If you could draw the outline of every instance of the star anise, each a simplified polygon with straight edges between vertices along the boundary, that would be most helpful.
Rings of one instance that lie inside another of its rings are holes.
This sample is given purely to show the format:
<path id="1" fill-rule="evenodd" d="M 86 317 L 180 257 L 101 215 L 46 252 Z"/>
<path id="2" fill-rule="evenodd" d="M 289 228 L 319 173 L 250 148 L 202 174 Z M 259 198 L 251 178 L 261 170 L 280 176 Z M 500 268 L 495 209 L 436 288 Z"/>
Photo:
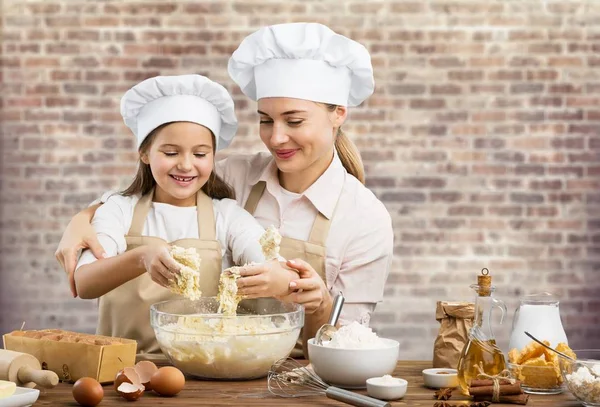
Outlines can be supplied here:
<path id="1" fill-rule="evenodd" d="M 487 407 L 491 405 L 492 403 L 488 401 L 481 401 L 477 402 L 474 402 L 469 405 L 469 407 Z"/>
<path id="2" fill-rule="evenodd" d="M 453 389 L 451 388 L 441 388 L 435 392 L 435 398 L 438 400 L 447 400 L 451 398 Z"/>
<path id="3" fill-rule="evenodd" d="M 456 407 L 456 406 L 445 401 L 442 401 L 434 403 L 433 407 Z"/>

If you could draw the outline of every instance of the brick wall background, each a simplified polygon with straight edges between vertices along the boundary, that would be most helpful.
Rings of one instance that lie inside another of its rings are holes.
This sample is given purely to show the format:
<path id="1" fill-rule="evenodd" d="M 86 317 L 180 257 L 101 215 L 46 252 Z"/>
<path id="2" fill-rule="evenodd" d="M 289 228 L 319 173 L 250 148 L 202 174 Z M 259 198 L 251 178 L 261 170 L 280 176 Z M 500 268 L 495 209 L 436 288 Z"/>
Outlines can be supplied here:
<path id="1" fill-rule="evenodd" d="M 247 34 L 266 24 L 296 21 L 318 21 L 365 44 L 372 54 L 377 87 L 375 95 L 363 106 L 353 109 L 345 129 L 359 146 L 367 169 L 368 184 L 392 213 L 396 237 L 394 263 L 383 302 L 372 321 L 379 334 L 401 340 L 401 358 L 430 358 L 438 323 L 433 319 L 436 299 L 472 299 L 469 287 L 482 267 L 489 267 L 498 286 L 497 295 L 510 306 L 505 326 L 495 329 L 501 345 L 506 348 L 513 313 L 520 295 L 546 290 L 562 295 L 561 314 L 573 348 L 600 346 L 600 95 L 600 2 L 567 0 L 287 1 L 39 1 L 3 0 L 2 7 L 1 105 L 2 129 L 0 332 L 19 328 L 24 320 L 29 328 L 61 327 L 92 332 L 96 321 L 95 302 L 71 299 L 65 278 L 53 255 L 64 227 L 72 215 L 105 190 L 123 187 L 133 174 L 136 156 L 132 137 L 121 123 L 117 101 L 130 86 L 145 78 L 159 74 L 201 73 L 226 85 L 235 97 L 242 128 L 230 152 L 261 150 L 254 103 L 246 99 L 227 77 L 226 59 Z"/>

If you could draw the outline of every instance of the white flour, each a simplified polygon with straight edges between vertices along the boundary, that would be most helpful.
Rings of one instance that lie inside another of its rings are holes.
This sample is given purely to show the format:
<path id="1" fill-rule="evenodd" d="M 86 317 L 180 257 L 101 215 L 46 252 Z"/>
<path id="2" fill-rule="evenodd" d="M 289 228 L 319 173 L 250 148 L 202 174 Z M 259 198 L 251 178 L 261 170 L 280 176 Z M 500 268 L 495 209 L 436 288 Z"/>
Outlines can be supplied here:
<path id="1" fill-rule="evenodd" d="M 380 377 L 378 381 L 379 384 L 388 385 L 398 385 L 400 384 L 400 380 L 391 376 L 392 375 L 385 375 L 381 377 Z"/>
<path id="2" fill-rule="evenodd" d="M 582 366 L 572 373 L 566 375 L 567 384 L 570 390 L 579 398 L 589 403 L 600 403 L 600 377 L 595 376 L 592 372 L 600 372 L 600 364 L 596 364 L 590 368 Z"/>
<path id="3" fill-rule="evenodd" d="M 371 328 L 366 327 L 355 321 L 350 324 L 342 327 L 335 333 L 331 341 L 322 343 L 326 347 L 348 349 L 374 349 L 387 347 L 387 345 L 373 332 Z"/>

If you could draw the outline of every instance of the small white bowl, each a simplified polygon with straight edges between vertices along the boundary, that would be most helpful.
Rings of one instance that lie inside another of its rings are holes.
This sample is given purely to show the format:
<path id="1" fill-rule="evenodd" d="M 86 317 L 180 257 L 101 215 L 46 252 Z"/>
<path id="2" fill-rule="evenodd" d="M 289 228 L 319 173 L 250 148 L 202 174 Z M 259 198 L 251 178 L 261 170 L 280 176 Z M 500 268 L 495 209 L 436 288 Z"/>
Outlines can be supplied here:
<path id="1" fill-rule="evenodd" d="M 396 400 L 402 398 L 406 394 L 408 381 L 400 378 L 393 378 L 394 384 L 384 380 L 383 377 L 368 378 L 366 382 L 367 386 L 367 392 L 369 396 L 383 400 Z"/>
<path id="2" fill-rule="evenodd" d="M 364 389 L 368 378 L 377 377 L 393 373 L 396 366 L 399 352 L 399 344 L 396 340 L 380 338 L 387 346 L 383 348 L 369 349 L 342 349 L 322 346 L 314 344 L 314 338 L 310 338 L 308 342 L 309 359 L 315 373 L 323 380 L 329 384 L 338 387 L 349 389 Z"/>
<path id="3" fill-rule="evenodd" d="M 426 387 L 438 389 L 441 388 L 453 388 L 458 387 L 459 383 L 458 384 L 457 369 L 437 368 L 430 368 L 422 371 L 424 383 Z M 448 374 L 440 374 L 440 372 L 444 372 Z"/>

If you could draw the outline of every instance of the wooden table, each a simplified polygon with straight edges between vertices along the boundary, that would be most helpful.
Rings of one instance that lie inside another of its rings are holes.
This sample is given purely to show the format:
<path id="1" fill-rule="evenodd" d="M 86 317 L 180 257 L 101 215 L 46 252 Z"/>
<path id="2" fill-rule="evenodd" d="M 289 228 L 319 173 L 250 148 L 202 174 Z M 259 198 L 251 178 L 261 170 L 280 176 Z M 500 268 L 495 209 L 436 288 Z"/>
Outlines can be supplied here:
<path id="1" fill-rule="evenodd" d="M 329 399 L 324 396 L 316 396 L 297 398 L 280 398 L 273 396 L 267 391 L 265 378 L 259 380 L 230 382 L 220 381 L 212 381 L 188 380 L 184 390 L 177 396 L 173 398 L 162 398 L 151 392 L 146 393 L 135 402 L 129 403 L 118 396 L 111 385 L 104 386 L 105 396 L 99 407 L 120 406 L 142 407 L 147 406 L 288 406 L 342 406 L 346 404 Z M 409 383 L 407 393 L 403 399 L 391 402 L 391 406 L 423 406 L 432 407 L 435 401 L 433 395 L 434 391 L 424 387 L 421 373 L 423 369 L 431 367 L 431 362 L 411 361 L 399 361 L 393 376 L 405 378 Z M 72 397 L 72 385 L 61 383 L 54 389 L 41 389 L 40 397 L 34 406 L 79 406 Z M 552 407 L 573 407 L 581 405 L 569 392 L 563 394 L 543 396 L 539 395 L 531 395 L 527 406 Z M 455 394 L 450 401 L 461 406 L 468 406 L 467 398 L 459 395 Z M 493 406 L 515 406 L 507 404 L 494 404 Z"/>

